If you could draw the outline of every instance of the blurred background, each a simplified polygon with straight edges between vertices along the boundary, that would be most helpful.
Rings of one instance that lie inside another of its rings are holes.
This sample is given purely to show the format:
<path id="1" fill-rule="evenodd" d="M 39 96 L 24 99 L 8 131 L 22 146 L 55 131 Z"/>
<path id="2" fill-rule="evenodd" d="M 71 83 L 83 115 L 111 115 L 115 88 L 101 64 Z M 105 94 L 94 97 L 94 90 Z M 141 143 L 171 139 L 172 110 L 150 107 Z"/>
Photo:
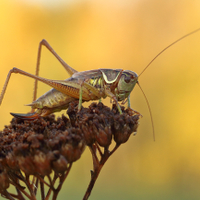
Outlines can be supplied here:
<path id="1" fill-rule="evenodd" d="M 131 70 L 139 74 L 156 54 L 172 42 L 184 35 L 200 27 L 200 0 L 170 0 L 166 1 L 154 0 L 108 0 L 104 1 L 80 0 L 0 0 L 0 87 L 2 88 L 8 72 L 11 68 L 16 67 L 31 73 L 35 73 L 37 51 L 39 43 L 44 37 L 59 55 L 72 67 L 79 71 L 102 68 L 121 68 Z M 156 59 L 139 79 L 140 83 L 148 98 L 152 110 L 156 136 L 156 142 L 153 141 L 152 129 L 148 109 L 144 97 L 137 85 L 131 95 L 131 102 L 132 108 L 140 112 L 143 116 L 136 137 L 132 136 L 126 144 L 122 145 L 119 149 L 108 161 L 102 171 L 92 192 L 90 199 L 101 200 L 141 199 L 139 200 L 172 199 L 193 200 L 200 199 L 200 131 L 199 122 L 200 104 L 200 31 L 176 44 Z M 10 112 L 23 113 L 29 112 L 30 108 L 24 105 L 32 102 L 33 80 L 24 76 L 13 74 L 9 83 L 7 91 L 0 109 L 0 128 L 3 129 L 4 125 L 8 125 L 11 119 Z M 63 188 L 58 199 L 82 199 L 90 179 L 90 169 L 92 169 L 92 162 L 90 153 L 87 148 L 80 160 L 75 163 Z M 43 48 L 41 61 L 40 76 L 53 79 L 65 79 L 69 77 L 63 68 L 47 49 Z M 39 87 L 38 95 L 42 95 L 51 88 L 41 83 Z M 109 99 L 105 103 L 110 106 Z"/>

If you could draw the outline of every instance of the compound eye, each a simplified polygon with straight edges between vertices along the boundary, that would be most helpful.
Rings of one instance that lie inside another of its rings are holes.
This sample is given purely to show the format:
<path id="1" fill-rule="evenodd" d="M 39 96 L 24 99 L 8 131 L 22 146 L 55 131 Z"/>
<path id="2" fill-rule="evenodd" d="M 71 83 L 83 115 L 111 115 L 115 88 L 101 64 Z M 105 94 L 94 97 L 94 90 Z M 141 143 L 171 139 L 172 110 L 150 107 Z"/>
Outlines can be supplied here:
<path id="1" fill-rule="evenodd" d="M 126 83 L 130 83 L 131 79 L 131 77 L 129 76 L 125 76 L 124 80 L 125 80 Z"/>

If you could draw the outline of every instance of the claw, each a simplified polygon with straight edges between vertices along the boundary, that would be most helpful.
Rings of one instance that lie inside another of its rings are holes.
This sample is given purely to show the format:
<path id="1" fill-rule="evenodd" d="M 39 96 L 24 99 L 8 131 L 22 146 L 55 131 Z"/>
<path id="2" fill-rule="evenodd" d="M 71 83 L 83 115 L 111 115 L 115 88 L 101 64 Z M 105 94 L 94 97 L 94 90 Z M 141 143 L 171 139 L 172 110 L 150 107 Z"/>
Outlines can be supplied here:
<path id="1" fill-rule="evenodd" d="M 23 114 L 15 113 L 10 113 L 11 115 L 17 118 L 24 120 L 32 120 L 37 119 L 40 115 L 38 113 L 34 112 L 32 113 Z"/>

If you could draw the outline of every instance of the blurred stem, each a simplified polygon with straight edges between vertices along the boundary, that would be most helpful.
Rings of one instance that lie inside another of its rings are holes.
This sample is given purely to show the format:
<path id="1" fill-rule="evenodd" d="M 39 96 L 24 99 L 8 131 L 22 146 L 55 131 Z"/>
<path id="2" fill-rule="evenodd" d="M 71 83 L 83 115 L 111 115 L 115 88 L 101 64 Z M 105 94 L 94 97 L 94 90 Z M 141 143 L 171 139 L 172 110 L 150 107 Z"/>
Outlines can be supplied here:
<path id="1" fill-rule="evenodd" d="M 100 155 L 100 162 L 96 154 L 96 147 L 99 151 L 100 147 L 96 144 L 92 145 L 94 146 L 89 146 L 89 148 L 92 154 L 93 162 L 93 171 L 91 171 L 91 179 L 85 194 L 83 198 L 83 200 L 87 200 L 89 197 L 96 181 L 98 177 L 101 170 L 105 163 L 112 154 L 117 150 L 120 145 L 121 144 L 116 144 L 116 145 L 112 151 L 111 152 L 107 149 L 109 148 L 104 148 L 104 153 Z"/>
<path id="2" fill-rule="evenodd" d="M 29 177 L 31 176 L 27 175 L 25 176 L 25 180 L 24 180 L 29 191 L 31 195 L 31 199 L 34 200 L 36 200 L 36 197 L 33 190 L 32 189 L 31 185 L 29 181 Z"/>
<path id="3" fill-rule="evenodd" d="M 17 194 L 18 199 L 22 200 L 26 200 L 25 199 L 22 194 L 20 190 L 16 188 L 18 195 Z M 14 197 L 14 196 L 13 195 L 13 197 Z"/>
<path id="4" fill-rule="evenodd" d="M 34 194 L 36 195 L 37 194 L 38 184 L 39 183 L 39 179 L 35 177 L 35 176 L 33 177 L 34 178 L 34 180 L 36 179 L 36 181 L 34 181 L 35 183 L 32 183 L 32 185 L 33 185 L 34 189 L 33 190 L 34 190 Z M 34 184 L 34 185 L 33 184 Z"/>
<path id="5" fill-rule="evenodd" d="M 52 181 L 50 176 L 49 175 L 47 176 L 49 180 L 49 182 L 51 186 L 48 191 L 46 196 L 45 200 L 48 200 L 53 189 L 53 186 L 56 181 L 58 176 L 57 177 L 57 173 L 54 172 L 54 174 L 53 181 Z"/>
<path id="6" fill-rule="evenodd" d="M 59 177 L 60 179 L 59 184 L 57 188 L 58 189 L 54 189 L 53 194 L 53 198 L 51 199 L 56 200 L 59 192 L 66 178 L 67 177 L 72 166 L 72 164 L 71 162 L 68 168 L 66 173 L 64 173 L 60 176 Z"/>
<path id="7" fill-rule="evenodd" d="M 16 200 L 6 191 L 2 192 L 2 193 L 7 199 L 12 200 Z"/>
<path id="8" fill-rule="evenodd" d="M 44 187 L 44 183 L 40 181 L 40 185 L 41 195 L 41 199 L 44 200 L 45 198 L 45 192 Z M 43 176 L 43 178 L 44 178 L 44 177 Z"/>
<path id="9" fill-rule="evenodd" d="M 96 142 L 97 151 L 98 150 L 101 157 L 103 156 L 103 154 L 100 148 L 97 144 Z"/>
<path id="10" fill-rule="evenodd" d="M 42 183 L 46 185 L 46 186 L 50 188 L 51 187 L 44 179 L 44 177 L 42 177 L 39 175 L 35 175 L 40 181 L 40 185 Z"/>
<path id="11" fill-rule="evenodd" d="M 29 199 L 33 198 L 17 182 L 15 182 L 13 180 L 11 182 L 12 185 L 15 186 L 18 191 L 20 191 L 20 193 L 23 193 Z M 26 184 L 26 182 L 24 180 L 22 180 Z M 22 195 L 22 194 L 21 195 Z"/>

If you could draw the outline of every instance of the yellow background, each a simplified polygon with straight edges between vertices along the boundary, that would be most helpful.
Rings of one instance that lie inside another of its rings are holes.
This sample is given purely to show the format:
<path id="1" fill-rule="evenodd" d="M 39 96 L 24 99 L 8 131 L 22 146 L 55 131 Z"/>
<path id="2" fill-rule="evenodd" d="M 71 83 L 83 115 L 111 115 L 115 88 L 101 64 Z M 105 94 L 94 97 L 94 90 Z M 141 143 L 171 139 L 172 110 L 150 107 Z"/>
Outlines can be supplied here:
<path id="1" fill-rule="evenodd" d="M 200 27 L 200 0 L 170 0 L 166 1 L 156 0 L 99 0 L 93 1 L 89 0 L 60 2 L 56 1 L 33 3 L 35 1 L 0 0 L 0 87 L 2 88 L 8 72 L 14 66 L 31 73 L 35 73 L 36 58 L 39 42 L 44 38 L 48 41 L 58 54 L 71 66 L 79 71 L 102 68 L 120 68 L 132 70 L 139 74 L 155 55 L 168 45 L 183 35 Z M 118 150 L 108 161 L 102 171 L 90 198 L 95 200 L 148 199 L 172 199 L 193 200 L 200 199 L 200 132 L 199 121 L 200 105 L 200 31 L 176 44 L 160 56 L 145 72 L 139 79 L 141 85 L 147 96 L 151 106 L 156 134 L 156 142 L 153 141 L 152 131 L 148 108 L 140 89 L 136 86 L 131 95 L 132 108 L 140 112 L 144 116 L 140 121 L 138 133 L 135 137 L 130 137 L 129 141 Z M 33 81 L 29 78 L 13 74 L 0 110 L 0 129 L 8 124 L 11 119 L 9 112 L 25 113 L 31 109 L 24 105 L 32 102 Z M 81 199 L 88 185 L 92 166 L 91 156 L 87 148 L 81 159 L 75 163 L 63 188 L 58 199 Z M 69 76 L 55 58 L 44 47 L 42 55 L 40 75 L 47 78 L 58 79 L 65 79 Z M 39 84 L 39 96 L 47 91 L 50 87 Z M 109 101 L 105 101 L 106 105 L 110 105 Z"/>

